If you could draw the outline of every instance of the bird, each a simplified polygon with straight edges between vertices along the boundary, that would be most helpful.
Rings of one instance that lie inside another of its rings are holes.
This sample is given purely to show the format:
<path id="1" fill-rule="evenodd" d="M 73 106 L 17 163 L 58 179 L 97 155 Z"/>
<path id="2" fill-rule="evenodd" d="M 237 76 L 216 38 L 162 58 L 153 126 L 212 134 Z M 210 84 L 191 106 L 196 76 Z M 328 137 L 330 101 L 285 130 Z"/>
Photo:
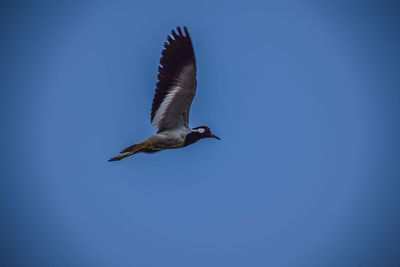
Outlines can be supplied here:
<path id="1" fill-rule="evenodd" d="M 169 149 L 176 149 L 188 146 L 204 138 L 214 138 L 220 140 L 220 138 L 213 134 L 208 126 L 201 126 L 193 128 L 189 128 L 189 113 L 192 101 L 195 95 L 197 86 L 196 73 L 196 61 L 192 42 L 187 27 L 183 26 L 183 31 L 179 26 L 169 34 L 163 48 L 160 64 L 158 68 L 158 80 L 152 104 L 151 113 L 151 124 L 157 127 L 158 131 L 155 134 L 140 142 L 132 145 L 122 150 L 118 156 L 109 159 L 109 161 L 118 161 L 140 152 L 151 153 Z"/>

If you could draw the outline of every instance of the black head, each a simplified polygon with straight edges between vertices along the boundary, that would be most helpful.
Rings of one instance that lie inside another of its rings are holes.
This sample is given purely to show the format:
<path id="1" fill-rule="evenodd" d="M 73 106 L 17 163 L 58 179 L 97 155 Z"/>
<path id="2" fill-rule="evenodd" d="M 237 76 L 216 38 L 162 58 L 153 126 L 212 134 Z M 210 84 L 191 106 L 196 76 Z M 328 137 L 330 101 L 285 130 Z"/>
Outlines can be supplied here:
<path id="1" fill-rule="evenodd" d="M 184 146 L 186 146 L 196 142 L 197 141 L 204 138 L 215 138 L 219 140 L 220 140 L 220 138 L 211 133 L 210 129 L 206 126 L 199 126 L 201 127 L 192 128 L 191 131 L 186 137 Z"/>

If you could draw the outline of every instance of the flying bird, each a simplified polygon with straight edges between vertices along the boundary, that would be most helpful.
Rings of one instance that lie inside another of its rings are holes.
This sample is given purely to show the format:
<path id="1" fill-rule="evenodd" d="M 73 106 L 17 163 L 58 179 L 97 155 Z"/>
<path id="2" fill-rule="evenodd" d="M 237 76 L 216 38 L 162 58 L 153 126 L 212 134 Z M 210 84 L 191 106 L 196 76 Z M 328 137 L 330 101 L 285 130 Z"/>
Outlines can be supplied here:
<path id="1" fill-rule="evenodd" d="M 122 150 L 119 156 L 113 157 L 108 161 L 118 161 L 125 158 L 140 152 L 151 153 L 169 149 L 175 149 L 187 146 L 192 144 L 203 138 L 215 138 L 220 140 L 220 138 L 211 133 L 210 129 L 206 126 L 202 126 L 193 128 L 189 128 L 189 115 L 190 107 L 196 91 L 196 62 L 193 47 L 190 36 L 186 27 L 183 27 L 183 33 L 180 27 L 177 27 L 176 31 L 172 30 L 171 35 L 168 36 L 168 40 L 164 45 L 158 71 L 158 80 L 151 110 L 151 123 L 158 128 L 157 133 L 138 143 L 130 146 Z"/>

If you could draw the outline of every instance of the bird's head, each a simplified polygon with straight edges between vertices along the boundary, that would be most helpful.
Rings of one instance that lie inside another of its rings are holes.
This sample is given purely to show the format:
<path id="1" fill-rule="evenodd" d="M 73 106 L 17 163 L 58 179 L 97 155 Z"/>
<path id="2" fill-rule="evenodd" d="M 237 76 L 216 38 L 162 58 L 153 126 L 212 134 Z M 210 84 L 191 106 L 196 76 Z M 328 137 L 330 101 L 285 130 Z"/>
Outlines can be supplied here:
<path id="1" fill-rule="evenodd" d="M 185 143 L 184 146 L 190 145 L 191 144 L 201 139 L 206 138 L 214 138 L 220 140 L 220 138 L 213 134 L 212 134 L 210 129 L 206 126 L 199 126 L 201 127 L 192 128 L 190 132 L 186 137 Z"/>
<path id="2" fill-rule="evenodd" d="M 220 138 L 211 133 L 211 130 L 206 126 L 201 126 L 192 129 L 192 132 L 197 132 L 201 138 L 214 138 L 220 140 Z"/>

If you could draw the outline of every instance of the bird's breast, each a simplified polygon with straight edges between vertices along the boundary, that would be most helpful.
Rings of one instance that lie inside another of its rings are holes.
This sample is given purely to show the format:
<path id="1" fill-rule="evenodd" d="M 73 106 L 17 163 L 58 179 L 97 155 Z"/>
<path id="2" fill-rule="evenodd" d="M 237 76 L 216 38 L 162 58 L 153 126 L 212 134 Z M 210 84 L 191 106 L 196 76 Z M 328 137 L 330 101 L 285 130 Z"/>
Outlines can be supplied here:
<path id="1" fill-rule="evenodd" d="M 161 149 L 178 148 L 182 147 L 184 145 L 186 134 L 187 136 L 187 131 L 183 130 L 176 130 L 172 131 L 166 131 L 160 132 L 156 134 L 149 138 L 151 142 L 152 143 L 153 143 L 155 147 L 157 147 Z"/>

